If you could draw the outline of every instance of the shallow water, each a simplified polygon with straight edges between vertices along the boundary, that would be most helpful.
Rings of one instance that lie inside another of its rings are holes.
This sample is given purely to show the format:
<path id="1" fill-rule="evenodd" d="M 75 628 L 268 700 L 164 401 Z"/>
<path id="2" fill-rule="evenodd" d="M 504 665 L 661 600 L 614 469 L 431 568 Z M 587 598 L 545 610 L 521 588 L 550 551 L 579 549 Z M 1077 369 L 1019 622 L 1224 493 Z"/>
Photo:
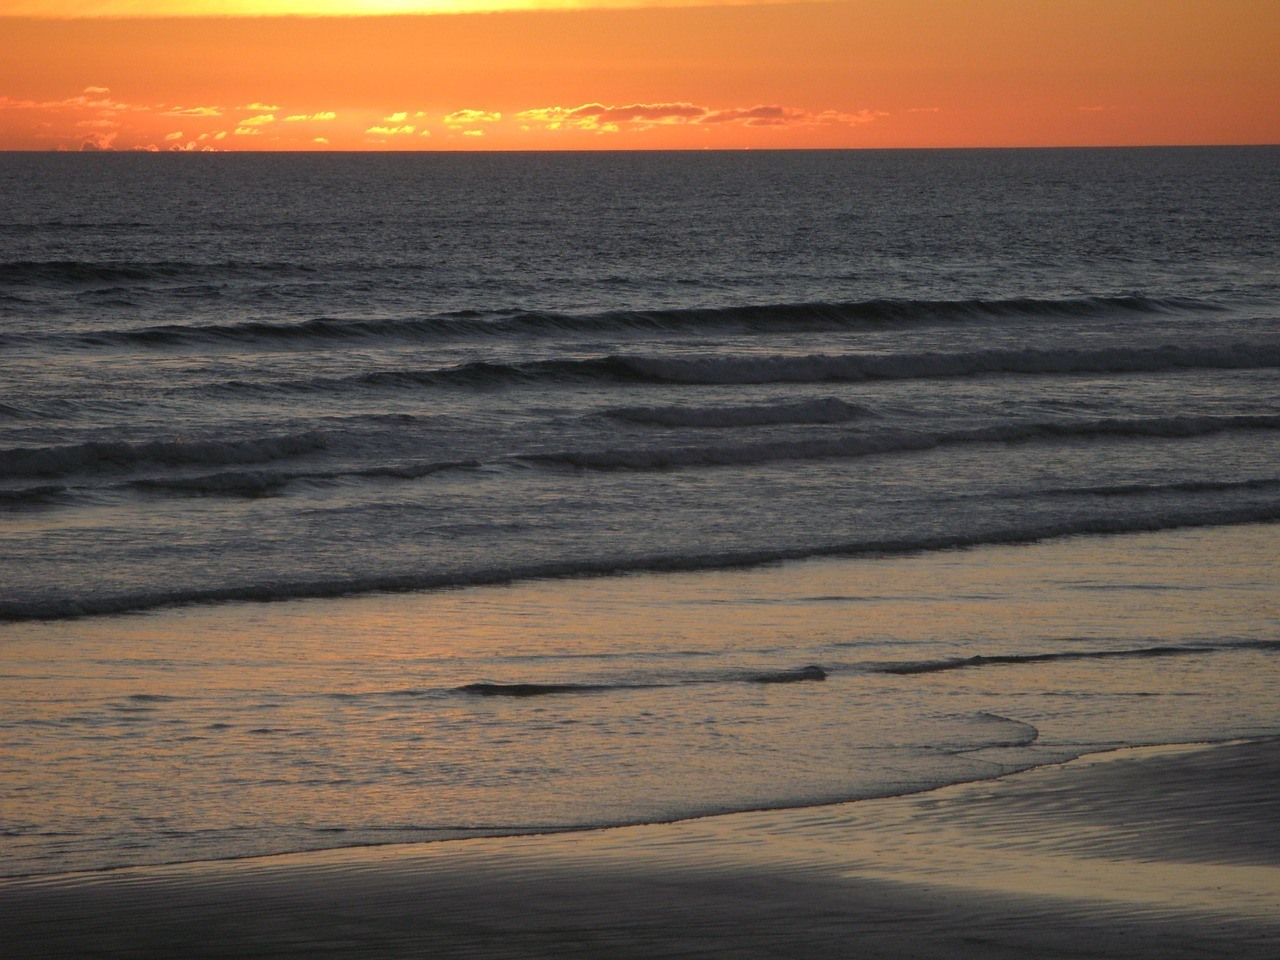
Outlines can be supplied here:
<path id="1" fill-rule="evenodd" d="M 1170 533 L 1073 538 L 1041 544 L 850 560 L 825 559 L 750 570 L 535 582 L 429 593 L 196 608 L 70 622 L 9 625 L 0 654 L 0 794 L 6 874 L 646 821 L 900 793 L 999 773 L 1115 745 L 1230 738 L 1277 732 L 1272 678 L 1280 648 L 1280 576 L 1274 526 L 1246 526 Z M 464 688 L 481 682 L 502 690 L 541 695 L 483 696 Z"/>

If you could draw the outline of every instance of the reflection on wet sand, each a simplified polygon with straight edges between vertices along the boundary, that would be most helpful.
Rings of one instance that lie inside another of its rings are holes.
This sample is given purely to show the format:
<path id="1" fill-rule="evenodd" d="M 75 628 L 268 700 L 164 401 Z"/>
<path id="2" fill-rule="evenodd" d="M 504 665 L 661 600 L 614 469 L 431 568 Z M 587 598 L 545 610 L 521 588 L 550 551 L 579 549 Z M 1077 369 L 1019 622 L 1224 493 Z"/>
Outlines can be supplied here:
<path id="1" fill-rule="evenodd" d="M 926 794 L 803 810 L 740 814 L 671 824 L 562 835 L 360 849 L 16 881 L 0 885 L 0 933 L 16 958 L 180 956 L 225 957 L 592 957 L 1011 958 L 1056 956 L 1167 959 L 1230 955 L 1241 960 L 1272 960 L 1280 949 L 1279 739 L 1208 746 L 1134 749 Z"/>

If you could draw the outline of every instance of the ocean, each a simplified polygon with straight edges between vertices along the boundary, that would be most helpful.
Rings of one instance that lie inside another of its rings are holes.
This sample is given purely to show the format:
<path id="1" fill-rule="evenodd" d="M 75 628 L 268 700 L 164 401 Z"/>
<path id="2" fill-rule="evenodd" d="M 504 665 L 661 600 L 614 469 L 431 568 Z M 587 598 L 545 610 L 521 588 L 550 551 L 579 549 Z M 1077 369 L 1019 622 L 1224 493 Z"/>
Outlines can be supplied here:
<path id="1" fill-rule="evenodd" d="M 246 155 L 0 154 L 0 876 L 390 842 L 574 829 L 886 795 L 997 775 L 1110 747 L 1280 733 L 1271 684 L 1280 650 L 1280 255 L 1280 148 L 526 154 Z"/>

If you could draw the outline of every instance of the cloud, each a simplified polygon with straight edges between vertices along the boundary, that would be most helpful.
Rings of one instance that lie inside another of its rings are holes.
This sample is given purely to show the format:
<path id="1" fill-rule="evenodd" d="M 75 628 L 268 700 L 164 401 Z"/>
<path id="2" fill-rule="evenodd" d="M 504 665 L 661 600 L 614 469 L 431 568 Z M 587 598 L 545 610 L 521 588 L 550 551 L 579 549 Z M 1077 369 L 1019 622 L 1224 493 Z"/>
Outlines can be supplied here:
<path id="1" fill-rule="evenodd" d="M 1077 110 L 1085 112 L 1100 112 L 1106 109 L 1104 106 L 1099 105 L 1097 106 L 1081 106 L 1077 107 Z"/>
<path id="2" fill-rule="evenodd" d="M 273 112 L 282 109 L 277 105 L 272 105 L 260 102 L 254 102 L 249 104 L 237 107 L 238 110 L 263 111 Z"/>
<path id="3" fill-rule="evenodd" d="M 595 118 L 606 123 L 633 122 L 642 122 L 654 124 L 684 123 L 704 116 L 707 112 L 707 108 L 686 102 L 675 103 L 635 104 L 619 107 L 611 107 L 600 109 Z"/>
<path id="4" fill-rule="evenodd" d="M 396 112 L 382 118 L 384 123 L 393 124 L 400 124 L 408 118 L 408 113 L 403 111 L 399 112 Z"/>
<path id="5" fill-rule="evenodd" d="M 79 149 L 83 152 L 114 150 L 114 142 L 118 135 L 118 132 L 106 132 L 102 133 L 91 133 L 81 138 Z"/>
<path id="6" fill-rule="evenodd" d="M 861 110 L 856 115 L 833 110 L 827 110 L 815 113 L 804 109 L 783 107 L 778 105 L 758 105 L 754 107 L 712 111 L 694 122 L 702 124 L 732 123 L 737 122 L 750 127 L 777 127 L 793 125 L 809 126 L 826 125 L 847 125 L 854 126 L 870 122 L 888 114 L 882 111 Z"/>
<path id="7" fill-rule="evenodd" d="M 317 137 L 313 139 L 314 143 L 322 145 L 327 145 L 331 142 L 327 138 L 323 137 Z"/>
<path id="8" fill-rule="evenodd" d="M 467 126 L 484 123 L 493 123 L 501 120 L 502 116 L 500 112 L 488 112 L 476 109 L 462 109 L 444 116 L 442 120 L 450 129 L 459 130 Z"/>
<path id="9" fill-rule="evenodd" d="M 685 122 L 703 115 L 707 112 L 707 108 L 686 102 L 677 103 L 633 104 L 622 107 L 610 107 L 600 112 L 599 119 L 609 123 L 642 121 L 648 123 L 664 124 Z"/>
<path id="10" fill-rule="evenodd" d="M 407 124 L 397 126 L 373 126 L 366 129 L 365 133 L 382 136 L 406 135 L 414 133 L 416 128 L 415 125 Z"/>
<path id="11" fill-rule="evenodd" d="M 911 113 L 936 113 L 940 112 L 940 108 L 936 107 L 915 107 L 911 108 L 908 108 L 906 112 Z"/>
<path id="12" fill-rule="evenodd" d="M 86 94 L 106 94 L 110 92 L 109 88 L 98 86 L 87 86 L 82 92 Z"/>
<path id="13" fill-rule="evenodd" d="M 225 111 L 221 107 L 198 106 L 194 107 L 173 107 L 164 111 L 162 115 L 167 116 L 198 117 L 221 117 Z"/>
<path id="14" fill-rule="evenodd" d="M 254 127 L 267 125 L 275 122 L 275 117 L 271 114 L 262 114 L 239 121 L 239 127 Z"/>
<path id="15" fill-rule="evenodd" d="M 173 143 L 167 148 L 169 152 L 219 152 L 217 148 L 207 144 L 202 145 L 195 140 L 192 140 L 185 143 Z M 153 151 L 156 149 L 153 144 L 146 149 Z"/>
<path id="16" fill-rule="evenodd" d="M 483 137 L 485 132 L 484 130 L 478 129 L 470 129 L 462 131 L 464 136 L 475 137 Z"/>
<path id="17" fill-rule="evenodd" d="M 873 122 L 879 119 L 890 115 L 887 111 L 863 109 L 852 114 L 831 110 L 822 111 L 811 115 L 807 122 L 811 124 L 833 124 L 855 126 Z"/>
<path id="18" fill-rule="evenodd" d="M 154 109 L 153 107 L 131 104 L 96 95 L 83 94 L 55 101 L 20 100 L 6 96 L 0 96 L 0 109 L 25 109 L 58 110 L 87 109 L 108 112 L 120 112 L 128 110 L 143 111 Z"/>
<path id="19" fill-rule="evenodd" d="M 859 125 L 889 115 L 882 111 L 863 110 L 853 113 L 828 110 L 818 112 L 772 104 L 716 109 L 685 101 L 675 102 L 637 103 L 621 106 L 609 106 L 598 103 L 591 103 L 572 108 L 558 107 L 535 108 L 519 112 L 515 118 L 525 124 L 536 124 L 552 130 L 566 127 L 597 132 L 617 132 L 623 124 L 648 126 L 686 124 L 708 125 L 737 124 L 752 127 L 778 127 L 794 125 Z"/>
<path id="20" fill-rule="evenodd" d="M 559 129 L 566 126 L 577 129 L 616 132 L 619 123 L 674 124 L 691 122 L 707 114 L 709 109 L 687 102 L 670 103 L 638 103 L 622 106 L 608 106 L 598 103 L 591 103 L 572 108 L 558 107 L 535 108 L 517 113 L 516 119 L 527 124 L 538 124 L 550 129 Z"/>
<path id="21" fill-rule="evenodd" d="M 262 130 L 257 127 L 238 126 L 234 131 L 234 135 L 245 136 L 251 136 L 262 135 Z"/>
<path id="22" fill-rule="evenodd" d="M 783 125 L 799 120 L 805 116 L 805 110 L 791 109 L 775 105 L 759 105 L 748 108 L 734 108 L 709 112 L 694 121 L 703 124 L 713 124 L 742 122 L 750 126 L 772 126 Z"/>
<path id="23" fill-rule="evenodd" d="M 107 118 L 80 120 L 75 125 L 79 128 L 108 129 L 116 128 L 120 125 L 119 121 Z"/>
<path id="24" fill-rule="evenodd" d="M 166 135 L 164 139 L 167 141 L 173 141 L 180 140 L 184 134 L 180 131 L 172 132 Z"/>
<path id="25" fill-rule="evenodd" d="M 290 115 L 283 118 L 285 122 L 325 121 L 330 121 L 336 119 L 337 114 L 334 112 L 319 112 L 309 115 Z"/>

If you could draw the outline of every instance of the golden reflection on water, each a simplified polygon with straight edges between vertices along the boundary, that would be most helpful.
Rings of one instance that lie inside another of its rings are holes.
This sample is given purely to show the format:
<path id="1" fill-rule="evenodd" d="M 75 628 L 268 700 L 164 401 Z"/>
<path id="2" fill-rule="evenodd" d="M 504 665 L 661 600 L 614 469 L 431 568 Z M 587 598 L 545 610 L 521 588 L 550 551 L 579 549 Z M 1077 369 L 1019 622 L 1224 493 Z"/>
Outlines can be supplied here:
<path id="1" fill-rule="evenodd" d="M 141 615 L 4 626 L 0 654 L 0 813 L 11 835 L 0 843 L 19 859 L 51 855 L 56 866 L 180 859 L 633 820 L 899 792 L 1069 756 L 1099 744 L 1173 741 L 1268 732 L 1274 727 L 1273 650 L 1258 649 L 1157 658 L 1071 659 L 899 675 L 876 672 L 876 664 L 1046 652 L 1112 650 L 1280 637 L 1280 572 L 1272 527 L 1241 527 L 886 558 L 820 560 L 747 570 L 539 582 L 428 593 L 174 609 Z M 467 697 L 454 688 L 475 682 L 607 685 L 610 692 L 525 699 Z M 828 681 L 761 686 L 743 679 L 813 663 L 829 671 Z"/>

